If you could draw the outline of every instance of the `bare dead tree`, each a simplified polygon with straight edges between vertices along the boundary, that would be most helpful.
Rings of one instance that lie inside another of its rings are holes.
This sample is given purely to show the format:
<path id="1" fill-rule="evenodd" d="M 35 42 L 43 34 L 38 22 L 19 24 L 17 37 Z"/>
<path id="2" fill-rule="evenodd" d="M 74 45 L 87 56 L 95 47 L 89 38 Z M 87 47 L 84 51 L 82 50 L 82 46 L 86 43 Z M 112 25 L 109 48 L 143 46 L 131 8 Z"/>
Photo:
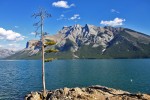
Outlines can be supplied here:
<path id="1" fill-rule="evenodd" d="M 45 62 L 44 64 L 45 60 L 44 51 L 45 53 L 44 46 L 44 37 L 45 33 L 43 32 L 44 22 L 45 18 L 51 17 L 51 14 L 48 14 L 45 10 L 41 9 L 40 9 L 38 13 L 35 13 L 31 16 L 34 17 L 36 20 L 36 18 L 40 18 L 40 22 L 39 20 L 38 22 L 33 24 L 34 27 L 35 25 L 36 29 L 35 34 L 37 35 L 41 35 L 40 42 L 41 42 L 42 54 L 42 77 L 43 91 L 43 95 L 44 99 L 46 96 L 46 92 L 45 79 Z M 38 33 L 38 31 L 40 28 L 40 33 Z"/>

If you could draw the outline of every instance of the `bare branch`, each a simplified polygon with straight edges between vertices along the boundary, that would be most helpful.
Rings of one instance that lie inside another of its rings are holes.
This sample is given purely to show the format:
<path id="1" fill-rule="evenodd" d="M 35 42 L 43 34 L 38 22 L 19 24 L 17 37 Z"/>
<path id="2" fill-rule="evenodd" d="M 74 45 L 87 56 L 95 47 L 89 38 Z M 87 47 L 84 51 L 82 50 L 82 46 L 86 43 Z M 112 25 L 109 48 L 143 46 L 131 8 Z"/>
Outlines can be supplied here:
<path id="1" fill-rule="evenodd" d="M 35 31 L 35 37 L 40 34 L 39 32 Z"/>
<path id="2" fill-rule="evenodd" d="M 31 17 L 38 18 L 36 17 L 41 16 L 41 13 L 34 13 Z"/>
<path id="3" fill-rule="evenodd" d="M 44 19 L 52 16 L 50 15 L 52 14 L 47 13 L 46 10 L 44 10 L 41 8 L 38 13 L 35 13 L 31 16 L 35 18 L 40 17 L 41 18 L 39 22 L 33 24 L 33 26 L 37 27 L 36 28 L 36 34 L 37 32 L 43 23 Z M 42 35 L 47 35 L 49 33 L 43 33 L 40 35 L 44 34 Z M 37 33 L 36 35 L 38 35 Z M 42 19 L 42 20 L 41 21 L 41 19 Z"/>
<path id="4" fill-rule="evenodd" d="M 38 22 L 33 24 L 33 26 L 39 26 L 40 22 L 41 21 Z"/>
<path id="5" fill-rule="evenodd" d="M 44 32 L 44 35 L 48 35 L 50 33 Z"/>

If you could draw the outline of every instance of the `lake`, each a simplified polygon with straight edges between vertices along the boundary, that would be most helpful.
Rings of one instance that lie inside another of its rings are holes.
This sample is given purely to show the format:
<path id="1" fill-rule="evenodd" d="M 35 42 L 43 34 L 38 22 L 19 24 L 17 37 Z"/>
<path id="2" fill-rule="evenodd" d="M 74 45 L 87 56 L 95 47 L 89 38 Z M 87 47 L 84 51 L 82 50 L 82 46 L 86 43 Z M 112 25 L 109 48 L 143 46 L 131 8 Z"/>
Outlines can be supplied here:
<path id="1" fill-rule="evenodd" d="M 56 60 L 55 61 L 46 63 L 45 69 L 46 71 L 46 88 L 49 90 L 66 87 L 82 87 L 94 85 L 100 85 L 109 87 L 117 89 L 121 89 L 127 91 L 136 93 L 139 92 L 146 93 L 150 93 L 150 59 L 97 59 L 88 59 L 84 60 Z M 42 90 L 42 84 L 41 65 L 42 65 L 40 60 L 1 60 L 0 63 L 0 100 L 23 100 L 24 96 L 32 91 L 38 91 Z"/>

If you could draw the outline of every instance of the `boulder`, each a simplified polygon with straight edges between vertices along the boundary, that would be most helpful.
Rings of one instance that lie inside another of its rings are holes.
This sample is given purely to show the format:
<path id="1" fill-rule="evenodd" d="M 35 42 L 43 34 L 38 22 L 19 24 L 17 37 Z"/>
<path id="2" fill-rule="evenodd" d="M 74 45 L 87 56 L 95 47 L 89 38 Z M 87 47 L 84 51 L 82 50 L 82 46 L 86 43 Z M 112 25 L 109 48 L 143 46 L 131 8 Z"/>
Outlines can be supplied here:
<path id="1" fill-rule="evenodd" d="M 115 89 L 102 86 L 96 85 L 97 86 L 92 86 L 84 88 L 85 87 L 81 88 L 78 87 L 74 88 L 66 88 L 66 87 L 62 89 L 59 89 L 47 92 L 47 95 L 46 100 L 150 100 L 150 95 L 148 94 L 135 94 L 128 92 L 120 90 L 117 90 Z M 24 99 L 27 100 L 42 100 L 41 97 L 41 92 L 34 92 L 30 94 Z"/>

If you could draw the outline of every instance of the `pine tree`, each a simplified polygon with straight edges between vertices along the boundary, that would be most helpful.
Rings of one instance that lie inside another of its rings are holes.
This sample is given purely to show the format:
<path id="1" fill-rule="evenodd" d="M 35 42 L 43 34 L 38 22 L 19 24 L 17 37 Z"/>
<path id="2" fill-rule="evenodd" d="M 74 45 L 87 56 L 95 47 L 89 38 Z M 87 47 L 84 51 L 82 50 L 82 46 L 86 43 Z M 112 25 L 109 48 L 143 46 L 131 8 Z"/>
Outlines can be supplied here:
<path id="1" fill-rule="evenodd" d="M 53 60 L 55 58 L 49 58 L 45 59 L 45 53 L 57 52 L 59 51 L 55 49 L 51 49 L 45 50 L 45 47 L 53 45 L 57 44 L 56 43 L 56 41 L 47 39 L 44 39 L 45 35 L 47 35 L 47 33 L 43 31 L 44 25 L 44 19 L 52 16 L 50 15 L 52 14 L 48 14 L 45 10 L 41 9 L 40 10 L 38 13 L 34 13 L 32 16 L 35 18 L 39 17 L 40 19 L 41 20 L 33 25 L 36 27 L 35 35 L 40 35 L 40 40 L 38 44 L 37 42 L 38 47 L 39 45 L 40 44 L 42 56 L 42 77 L 43 91 L 43 98 L 46 98 L 47 93 L 46 93 L 45 78 L 45 62 L 49 62 Z M 41 32 L 39 33 L 38 34 L 39 27 Z"/>

